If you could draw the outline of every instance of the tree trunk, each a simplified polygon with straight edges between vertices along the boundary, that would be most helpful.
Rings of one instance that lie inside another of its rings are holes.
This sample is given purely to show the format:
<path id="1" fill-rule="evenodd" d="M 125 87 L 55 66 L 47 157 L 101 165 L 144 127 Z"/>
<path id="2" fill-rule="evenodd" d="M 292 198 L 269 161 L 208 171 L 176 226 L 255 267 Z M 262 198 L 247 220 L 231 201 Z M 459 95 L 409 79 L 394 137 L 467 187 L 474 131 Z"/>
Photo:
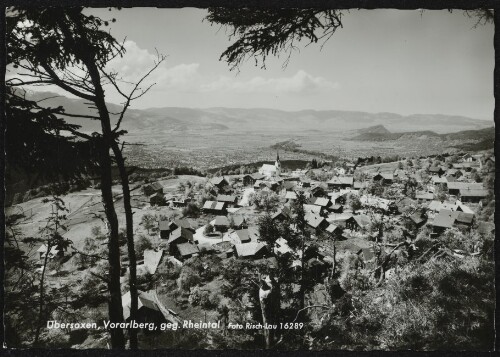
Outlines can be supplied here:
<path id="1" fill-rule="evenodd" d="M 133 214 L 131 204 L 130 190 L 128 176 L 125 165 L 125 161 L 121 152 L 116 142 L 113 142 L 113 151 L 115 156 L 121 179 L 125 214 L 126 218 L 126 227 L 127 243 L 129 262 L 129 283 L 131 299 L 131 303 L 130 316 L 131 320 L 135 320 L 137 315 L 138 305 L 137 277 L 136 270 L 136 256 L 134 243 L 133 222 Z M 130 349 L 137 349 L 138 347 L 137 329 L 130 329 L 129 333 L 130 339 Z"/>
<path id="2" fill-rule="evenodd" d="M 120 276 L 121 265 L 120 258 L 118 222 L 113 200 L 112 191 L 111 159 L 109 155 L 109 147 L 106 143 L 102 143 L 102 148 L 100 164 L 101 168 L 101 192 L 106 216 L 109 223 L 108 259 L 109 261 L 109 276 L 108 287 L 110 295 L 108 305 L 109 318 L 111 322 L 118 323 L 123 322 L 123 312 L 121 295 Z M 125 348 L 125 343 L 123 330 L 119 329 L 110 329 L 111 341 L 111 348 Z"/>
<path id="3" fill-rule="evenodd" d="M 112 174 L 111 169 L 112 163 L 109 151 L 112 147 L 114 140 L 109 113 L 105 100 L 105 94 L 101 84 L 101 77 L 95 61 L 95 54 L 93 48 L 88 43 L 85 28 L 79 20 L 77 16 L 70 16 L 76 25 L 84 47 L 80 53 L 82 62 L 88 70 L 89 75 L 94 88 L 95 99 L 94 102 L 99 114 L 101 124 L 102 134 L 100 165 L 101 173 L 101 190 L 105 213 L 109 224 L 109 239 L 108 243 L 109 275 L 108 289 L 110 294 L 108 307 L 110 322 L 115 323 L 119 323 L 123 322 L 123 311 L 121 294 L 120 275 L 121 269 L 119 239 L 119 229 L 117 216 L 113 200 L 112 189 Z M 124 335 L 122 329 L 110 329 L 111 341 L 111 348 L 125 348 L 125 343 Z"/>
<path id="4" fill-rule="evenodd" d="M 39 308 L 37 325 L 34 342 L 34 347 L 38 347 L 40 332 L 42 325 L 43 310 L 44 298 L 44 281 L 46 268 L 48 260 L 49 253 L 52 248 L 50 242 L 47 242 L 47 249 L 44 260 L 40 281 L 39 292 L 40 290 L 39 297 L 39 304 L 38 302 Z"/>
<path id="5" fill-rule="evenodd" d="M 265 349 L 269 349 L 271 345 L 271 339 L 270 330 L 265 327 L 271 323 L 268 316 L 269 306 L 268 302 L 272 291 L 272 286 L 269 290 L 265 290 L 261 287 L 259 290 L 259 299 L 261 308 L 262 320 L 264 325 L 263 332 L 265 340 Z"/>

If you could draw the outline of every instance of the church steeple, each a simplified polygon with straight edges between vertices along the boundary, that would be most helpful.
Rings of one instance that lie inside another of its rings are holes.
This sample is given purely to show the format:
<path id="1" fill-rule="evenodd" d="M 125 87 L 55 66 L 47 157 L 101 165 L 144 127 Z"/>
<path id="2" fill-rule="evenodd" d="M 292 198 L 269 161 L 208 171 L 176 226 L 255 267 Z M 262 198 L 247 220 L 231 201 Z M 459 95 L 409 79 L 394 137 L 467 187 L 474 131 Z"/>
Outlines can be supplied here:
<path id="1" fill-rule="evenodd" d="M 278 176 L 279 177 L 281 173 L 281 164 L 279 156 L 279 150 L 277 153 L 277 158 L 275 163 L 276 171 L 276 176 Z"/>

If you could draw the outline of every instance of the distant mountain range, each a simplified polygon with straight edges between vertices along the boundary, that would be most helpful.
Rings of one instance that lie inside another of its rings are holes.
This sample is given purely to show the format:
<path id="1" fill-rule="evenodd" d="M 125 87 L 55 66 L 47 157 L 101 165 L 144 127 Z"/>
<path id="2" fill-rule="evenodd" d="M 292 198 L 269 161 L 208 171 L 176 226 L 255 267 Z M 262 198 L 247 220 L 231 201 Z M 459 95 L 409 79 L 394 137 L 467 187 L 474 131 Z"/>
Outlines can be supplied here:
<path id="1" fill-rule="evenodd" d="M 355 131 L 359 134 L 352 137 L 347 140 L 356 141 L 385 142 L 394 141 L 405 141 L 410 142 L 416 140 L 439 140 L 443 146 L 455 146 L 464 149 L 479 150 L 492 148 L 495 138 L 495 132 L 492 126 L 486 128 L 475 130 L 465 130 L 457 132 L 441 134 L 429 130 L 393 133 L 382 125 L 378 125 L 362 129 Z"/>
<path id="2" fill-rule="evenodd" d="M 209 108 L 203 109 L 172 107 L 136 109 L 129 109 L 123 121 L 123 129 L 137 135 L 171 133 L 187 131 L 269 131 L 274 133 L 283 131 L 292 132 L 305 132 L 324 131 L 339 132 L 357 130 L 359 135 L 355 140 L 386 140 L 390 138 L 396 138 L 396 133 L 412 133 L 425 129 L 424 135 L 435 135 L 470 130 L 484 129 L 493 125 L 493 121 L 478 120 L 461 116 L 454 116 L 434 114 L 418 114 L 406 116 L 392 113 L 370 113 L 354 111 L 346 111 L 328 110 L 324 111 L 306 110 L 289 112 L 280 110 L 256 108 L 252 109 L 232 108 Z M 95 109 L 89 109 L 83 100 L 60 96 L 42 101 L 43 106 L 52 107 L 63 106 L 69 114 L 95 114 Z M 90 132 L 100 129 L 99 122 L 87 119 L 68 119 L 66 121 L 81 125 L 83 131 Z M 33 92 L 30 97 L 36 100 L 54 96 L 54 93 L 42 92 Z M 110 111 L 117 112 L 121 109 L 119 105 L 109 104 Z"/>

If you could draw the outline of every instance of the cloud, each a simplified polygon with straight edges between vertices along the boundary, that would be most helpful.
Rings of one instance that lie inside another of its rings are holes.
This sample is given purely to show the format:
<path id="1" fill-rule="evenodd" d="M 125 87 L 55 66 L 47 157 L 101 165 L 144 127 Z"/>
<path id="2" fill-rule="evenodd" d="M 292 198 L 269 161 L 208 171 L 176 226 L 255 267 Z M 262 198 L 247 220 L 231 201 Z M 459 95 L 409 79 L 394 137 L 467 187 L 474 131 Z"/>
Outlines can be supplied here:
<path id="1" fill-rule="evenodd" d="M 255 77 L 245 81 L 238 81 L 230 77 L 224 76 L 213 82 L 201 85 L 201 90 L 206 91 L 236 91 L 246 93 L 259 93 L 263 92 L 282 93 L 298 93 L 296 94 L 313 93 L 322 90 L 334 90 L 339 88 L 339 84 L 328 80 L 322 77 L 315 77 L 300 69 L 296 74 L 290 77 L 272 78 Z"/>
<path id="2" fill-rule="evenodd" d="M 126 41 L 124 45 L 126 51 L 123 57 L 118 57 L 112 60 L 108 65 L 108 69 L 118 72 L 119 76 L 125 81 L 130 82 L 136 82 L 152 68 L 157 59 L 157 55 L 150 53 L 147 49 L 142 49 L 133 41 Z M 168 67 L 168 58 L 148 77 L 144 84 L 146 86 L 154 82 L 156 83 L 155 90 L 162 89 L 170 89 L 183 90 L 190 89 L 199 79 L 198 71 L 199 67 L 199 63 L 181 64 L 172 67 Z"/>
<path id="3" fill-rule="evenodd" d="M 215 80 L 209 80 L 208 76 L 204 76 L 199 72 L 200 67 L 199 63 L 180 64 L 172 67 L 168 67 L 168 59 L 158 67 L 145 84 L 156 82 L 155 91 L 165 91 L 174 90 L 178 91 L 224 93 L 232 92 L 247 93 L 266 93 L 299 94 L 315 93 L 319 91 L 339 89 L 339 84 L 328 80 L 320 76 L 314 76 L 302 70 L 297 71 L 294 75 L 288 77 L 266 78 L 259 76 L 246 80 L 239 80 L 235 77 L 221 76 Z M 109 65 L 113 70 L 117 71 L 124 80 L 134 82 L 150 69 L 156 59 L 156 55 L 145 49 L 140 48 L 134 41 L 126 41 L 124 45 L 126 49 L 125 57 L 114 59 Z"/>

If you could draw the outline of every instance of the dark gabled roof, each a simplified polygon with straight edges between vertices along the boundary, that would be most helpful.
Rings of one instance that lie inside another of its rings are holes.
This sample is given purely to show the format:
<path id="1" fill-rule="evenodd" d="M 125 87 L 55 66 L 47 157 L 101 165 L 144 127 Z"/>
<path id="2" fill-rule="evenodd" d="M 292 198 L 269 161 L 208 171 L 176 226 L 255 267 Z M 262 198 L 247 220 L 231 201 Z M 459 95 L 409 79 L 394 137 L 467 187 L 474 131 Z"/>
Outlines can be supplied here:
<path id="1" fill-rule="evenodd" d="M 266 176 L 257 172 L 258 173 L 254 173 L 250 175 L 253 178 L 251 179 L 257 180 L 261 180 L 266 177 Z"/>
<path id="2" fill-rule="evenodd" d="M 326 221 L 327 220 L 323 217 L 313 214 L 306 214 L 305 219 L 308 225 L 312 227 L 313 228 L 318 228 L 322 223 Z"/>
<path id="3" fill-rule="evenodd" d="M 217 210 L 223 210 L 224 208 L 225 203 L 224 202 L 210 201 L 206 201 L 202 209 Z"/>
<path id="4" fill-rule="evenodd" d="M 458 215 L 458 212 L 442 209 L 435 217 L 433 222 L 433 226 L 437 227 L 446 228 L 451 228 L 455 222 L 456 219 Z"/>
<path id="5" fill-rule="evenodd" d="M 465 213 L 460 211 L 456 211 L 456 213 L 458 213 L 456 220 L 456 222 L 461 223 L 467 224 L 471 224 L 474 218 L 474 214 L 470 213 Z"/>
<path id="6" fill-rule="evenodd" d="M 168 240 L 168 244 L 176 241 L 177 239 L 182 238 L 187 239 L 185 240 L 192 241 L 193 239 L 193 233 L 188 229 L 181 227 L 179 227 L 172 232 Z"/>
<path id="7" fill-rule="evenodd" d="M 171 226 L 174 225 L 177 227 L 184 227 L 182 228 L 193 230 L 194 228 L 190 220 L 186 218 L 182 218 L 184 219 L 176 219 L 170 223 Z"/>
<path id="8" fill-rule="evenodd" d="M 418 225 L 425 222 L 427 219 L 427 217 L 420 212 L 417 211 L 409 217 L 416 225 Z"/>
<path id="9" fill-rule="evenodd" d="M 222 183 L 222 182 L 226 182 L 227 184 L 227 181 L 223 178 L 225 177 L 214 177 L 210 179 L 210 183 L 214 185 L 218 185 Z"/>
<path id="10" fill-rule="evenodd" d="M 457 181 L 455 182 L 449 182 L 448 185 L 448 189 L 463 190 L 483 190 L 484 188 L 483 184 L 481 183 L 473 183 L 461 182 Z"/>
<path id="11" fill-rule="evenodd" d="M 333 232 L 338 231 L 340 230 L 341 232 L 342 228 L 339 226 L 334 224 L 330 224 L 326 229 L 326 231 L 330 233 L 335 233 Z"/>
<path id="12" fill-rule="evenodd" d="M 199 249 L 197 245 L 189 243 L 183 243 L 177 245 L 177 248 L 181 256 L 186 256 L 198 253 L 199 251 Z"/>
<path id="13" fill-rule="evenodd" d="M 488 195 L 488 191 L 484 189 L 460 189 L 460 196 L 463 197 L 485 197 Z"/>
<path id="14" fill-rule="evenodd" d="M 250 243 L 238 244 L 234 245 L 237 255 L 241 257 L 247 257 L 256 255 L 260 250 L 266 249 L 266 245 L 264 243 L 258 242 L 248 242 Z"/>
<path id="15" fill-rule="evenodd" d="M 236 196 L 226 195 L 218 195 L 217 197 L 217 201 L 221 202 L 234 203 L 235 203 L 237 199 Z"/>
<path id="16" fill-rule="evenodd" d="M 286 190 L 292 189 L 297 185 L 296 182 L 292 181 L 284 181 L 283 186 Z"/>
<path id="17" fill-rule="evenodd" d="M 330 203 L 331 202 L 330 199 L 321 197 L 320 197 L 313 199 L 311 202 L 312 204 L 323 207 L 327 207 Z"/>
<path id="18" fill-rule="evenodd" d="M 215 226 L 230 226 L 228 218 L 225 216 L 217 216 L 215 219 Z"/>
<path id="19" fill-rule="evenodd" d="M 163 187 L 159 182 L 155 182 L 153 183 L 152 183 L 148 185 L 149 187 L 150 188 L 156 191 L 164 188 Z"/>
<path id="20" fill-rule="evenodd" d="M 237 214 L 239 215 L 232 215 L 231 218 L 235 226 L 239 226 L 245 223 L 246 220 L 245 219 L 243 215 Z"/>
<path id="21" fill-rule="evenodd" d="M 360 227 L 364 227 L 369 225 L 371 222 L 370 218 L 366 215 L 362 214 L 358 215 L 356 215 L 352 216 L 346 220 L 354 220 Z"/>
<path id="22" fill-rule="evenodd" d="M 346 185 L 353 185 L 354 181 L 354 178 L 351 176 L 339 176 L 339 181 L 340 179 L 341 184 Z"/>
<path id="23" fill-rule="evenodd" d="M 250 238 L 248 229 L 243 229 L 239 230 L 235 230 L 234 233 L 235 234 L 236 234 L 241 242 L 242 243 L 247 243 L 251 241 L 251 238 Z"/>

